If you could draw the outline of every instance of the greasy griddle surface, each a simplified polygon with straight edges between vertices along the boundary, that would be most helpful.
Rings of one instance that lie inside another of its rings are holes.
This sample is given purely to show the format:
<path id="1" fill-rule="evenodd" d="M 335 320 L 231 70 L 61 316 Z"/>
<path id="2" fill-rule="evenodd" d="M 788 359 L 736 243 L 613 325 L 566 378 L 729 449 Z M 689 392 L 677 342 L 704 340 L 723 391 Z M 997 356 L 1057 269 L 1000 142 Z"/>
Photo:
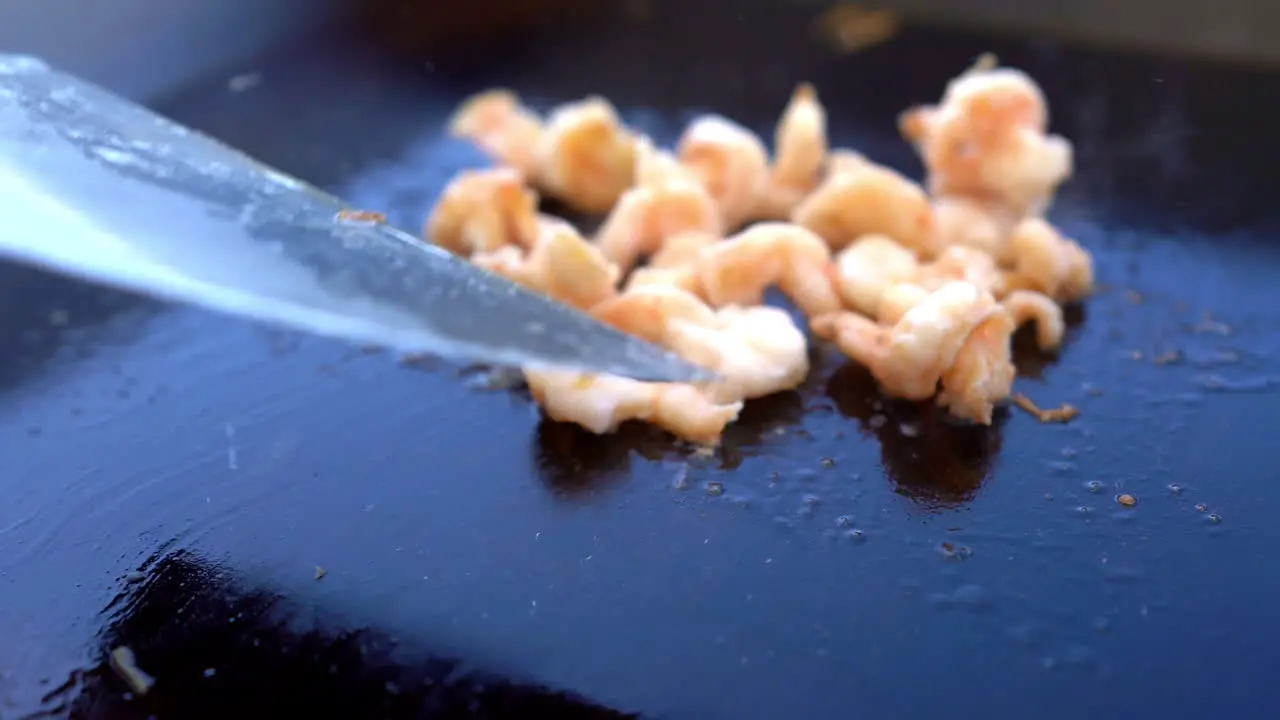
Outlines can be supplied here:
<path id="1" fill-rule="evenodd" d="M 520 392 L 480 390 L 455 368 L 415 369 L 318 341 L 290 338 L 196 311 L 161 309 L 10 269 L 4 273 L 0 513 L 0 709 L 72 702 L 82 715 L 105 712 L 190 718 L 340 708 L 365 716 L 409 716 L 428 689 L 414 665 L 425 654 L 465 658 L 487 669 L 574 690 L 611 707 L 674 718 L 1266 716 L 1279 656 L 1272 596 L 1277 585 L 1274 460 L 1280 258 L 1265 148 L 1276 124 L 1278 83 L 1269 77 L 916 30 L 868 52 L 843 57 L 808 41 L 805 18 L 777 16 L 611 29 L 600 36 L 548 39 L 539 52 L 387 62 L 335 40 L 246 67 L 261 83 L 233 93 L 224 78 L 172 101 L 172 115 L 414 227 L 444 182 L 449 160 L 433 143 L 445 115 L 466 92 L 505 83 L 544 105 L 598 91 L 614 99 L 633 121 L 667 143 L 698 108 L 712 108 L 768 132 L 795 81 L 815 81 L 830 112 L 832 139 L 918 176 L 919 167 L 892 127 L 902 106 L 937 97 L 945 80 L 986 49 L 1035 74 L 1051 97 L 1055 129 L 1076 140 L 1079 171 L 1051 215 L 1095 254 L 1103 290 L 1078 313 L 1061 358 L 1039 357 L 1020 341 L 1018 388 L 1047 406 L 1070 401 L 1084 413 L 1068 426 L 1044 426 L 1013 410 L 988 429 L 952 425 L 931 408 L 880 399 L 866 373 L 819 346 L 812 376 L 799 391 L 752 403 L 715 457 L 702 457 L 643 427 L 602 439 L 542 420 Z M 152 706 L 120 699 L 124 688 L 107 674 L 78 674 L 114 643 L 129 643 L 159 680 Z M 325 632 L 366 627 L 387 641 L 326 640 Z M 1120 491 L 1139 499 L 1131 510 L 1115 503 Z"/>

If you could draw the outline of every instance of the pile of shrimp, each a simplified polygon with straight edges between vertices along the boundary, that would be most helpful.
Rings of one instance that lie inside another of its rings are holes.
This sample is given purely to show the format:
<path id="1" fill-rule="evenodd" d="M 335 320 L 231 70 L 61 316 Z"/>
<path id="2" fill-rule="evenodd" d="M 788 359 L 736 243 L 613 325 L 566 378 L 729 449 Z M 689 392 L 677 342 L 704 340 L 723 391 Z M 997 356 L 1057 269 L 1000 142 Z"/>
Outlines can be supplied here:
<path id="1" fill-rule="evenodd" d="M 907 109 L 900 117 L 900 133 L 917 149 L 927 173 L 923 185 L 849 148 L 829 147 L 826 112 L 812 84 L 796 86 L 775 128 L 772 153 L 758 134 L 729 118 L 713 114 L 693 119 L 671 149 L 624 125 L 615 107 L 598 95 L 568 103 L 541 117 L 506 89 L 483 92 L 461 105 L 449 125 L 450 134 L 471 140 L 495 159 L 495 168 L 459 173 L 438 199 L 423 230 L 428 241 L 717 372 L 718 380 L 704 384 L 646 383 L 612 376 L 525 369 L 525 379 L 545 415 L 604 435 L 630 419 L 652 423 L 690 442 L 715 445 L 748 400 L 798 387 L 810 370 L 806 333 L 788 311 L 764 305 L 765 290 L 778 288 L 805 317 L 810 333 L 868 368 L 888 395 L 936 402 L 958 418 L 990 425 L 995 405 L 1010 397 L 1014 375 L 1010 337 L 1019 326 L 1034 322 L 1040 348 L 1053 352 L 1064 340 L 1063 304 L 1082 300 L 1093 291 L 1093 259 L 1043 217 L 1057 188 L 1072 174 L 1072 147 L 1066 139 L 1047 133 L 1047 100 L 1030 76 L 985 57 L 947 84 L 939 103 Z M 541 199 L 552 198 L 579 212 L 604 216 L 598 231 L 589 238 L 567 221 L 540 213 Z"/>

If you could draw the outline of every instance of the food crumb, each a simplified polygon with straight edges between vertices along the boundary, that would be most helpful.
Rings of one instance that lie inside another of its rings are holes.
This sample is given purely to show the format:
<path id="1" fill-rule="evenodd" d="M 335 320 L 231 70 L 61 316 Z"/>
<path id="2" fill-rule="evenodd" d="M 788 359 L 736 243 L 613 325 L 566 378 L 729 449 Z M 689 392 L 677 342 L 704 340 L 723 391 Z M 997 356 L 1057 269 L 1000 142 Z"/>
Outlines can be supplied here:
<path id="1" fill-rule="evenodd" d="M 1136 291 L 1132 290 L 1128 290 L 1125 294 L 1126 299 L 1133 304 L 1140 304 L 1144 301 L 1144 297 Z"/>
<path id="2" fill-rule="evenodd" d="M 323 566 L 315 565 L 314 580 L 319 580 L 327 575 L 327 571 Z"/>
<path id="3" fill-rule="evenodd" d="M 386 214 L 376 211 L 344 209 L 338 212 L 336 219 L 340 222 L 358 224 L 362 224 L 381 225 L 386 223 L 387 219 Z"/>
<path id="4" fill-rule="evenodd" d="M 1156 356 L 1153 360 L 1154 363 L 1158 365 L 1165 365 L 1174 364 L 1180 361 L 1182 358 L 1181 352 L 1175 349 L 1169 352 Z"/>
<path id="5" fill-rule="evenodd" d="M 143 696 L 155 685 L 155 679 L 147 673 L 138 667 L 135 655 L 131 649 L 125 646 L 121 646 L 112 650 L 109 657 L 109 664 L 111 668 L 129 687 L 136 696 Z"/>
<path id="6" fill-rule="evenodd" d="M 1080 410 L 1072 405 L 1065 403 L 1056 408 L 1048 409 L 1042 409 L 1032 400 L 1023 394 L 1019 393 L 1011 397 L 1012 402 L 1021 409 L 1037 418 L 1040 423 L 1066 423 L 1080 415 Z"/>
<path id="7" fill-rule="evenodd" d="M 1135 361 L 1139 361 L 1143 359 L 1144 355 L 1141 351 L 1137 350 L 1129 350 L 1124 352 L 1124 356 L 1130 359 Z"/>
<path id="8" fill-rule="evenodd" d="M 1118 495 L 1116 499 L 1119 504 L 1127 508 L 1134 507 L 1137 503 L 1137 499 L 1133 495 L 1125 493 Z"/>
<path id="9" fill-rule="evenodd" d="M 1209 312 L 1205 312 L 1201 320 L 1192 326 L 1192 331 L 1196 333 L 1204 333 L 1224 335 L 1230 335 L 1233 329 L 1228 325 L 1213 318 Z"/>
<path id="10" fill-rule="evenodd" d="M 241 93 L 259 85 L 262 81 L 262 77 L 260 73 L 254 72 L 248 72 L 233 76 L 228 81 L 228 90 L 234 93 Z"/>

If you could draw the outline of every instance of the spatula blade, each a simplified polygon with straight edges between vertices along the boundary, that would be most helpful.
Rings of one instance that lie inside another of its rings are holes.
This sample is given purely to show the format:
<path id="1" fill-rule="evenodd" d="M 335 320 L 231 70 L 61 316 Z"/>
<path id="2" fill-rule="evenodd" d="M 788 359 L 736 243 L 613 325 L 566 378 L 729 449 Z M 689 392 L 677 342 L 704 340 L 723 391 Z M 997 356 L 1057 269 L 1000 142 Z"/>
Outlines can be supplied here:
<path id="1" fill-rule="evenodd" d="M 526 290 L 387 225 L 341 220 L 342 202 L 210 138 L 27 56 L 0 57 L 0 257 L 115 287 L 316 334 L 467 362 L 599 372 L 652 381 L 708 380 L 711 374 L 664 350 L 603 325 L 583 313 Z"/>

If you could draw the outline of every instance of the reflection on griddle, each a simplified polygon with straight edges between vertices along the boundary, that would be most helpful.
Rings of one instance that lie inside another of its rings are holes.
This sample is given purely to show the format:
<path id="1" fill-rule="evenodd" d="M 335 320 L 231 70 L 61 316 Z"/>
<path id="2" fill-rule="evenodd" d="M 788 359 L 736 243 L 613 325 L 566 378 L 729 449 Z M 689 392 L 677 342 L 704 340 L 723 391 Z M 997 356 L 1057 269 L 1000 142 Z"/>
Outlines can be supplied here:
<path id="1" fill-rule="evenodd" d="M 126 341 L 143 328 L 148 317 L 161 309 L 164 305 L 140 297 L 61 277 L 44 271 L 0 261 L 0 391 L 21 384 L 28 376 L 45 370 L 52 359 L 60 352 L 69 353 L 68 359 L 82 359 L 104 344 L 100 336 L 105 328 L 117 336 L 112 340 Z M 133 312 L 129 323 L 107 324 L 114 318 Z"/>
<path id="2" fill-rule="evenodd" d="M 990 427 L 959 423 L 932 402 L 915 403 L 884 397 L 868 370 L 849 362 L 832 375 L 827 391 L 842 415 L 858 420 L 862 430 L 876 437 L 880 444 L 884 470 L 897 492 L 931 509 L 953 508 L 971 501 L 989 475 L 1001 445 L 1003 425 L 1009 417 L 1007 409 L 998 407 Z"/>
<path id="3" fill-rule="evenodd" d="M 51 697 L 48 715 L 90 719 L 111 718 L 199 719 L 313 717 L 356 718 L 580 718 L 584 720 L 638 717 L 606 709 L 562 692 L 470 670 L 460 660 L 436 657 L 372 629 L 348 630 L 300 620 L 301 610 L 275 592 L 243 587 L 232 572 L 181 551 L 158 560 L 108 611 L 108 623 L 98 638 L 102 664 Z M 143 696 L 132 696 L 123 680 L 107 667 L 106 657 L 117 647 L 131 648 L 139 669 L 156 678 L 153 688 Z"/>

